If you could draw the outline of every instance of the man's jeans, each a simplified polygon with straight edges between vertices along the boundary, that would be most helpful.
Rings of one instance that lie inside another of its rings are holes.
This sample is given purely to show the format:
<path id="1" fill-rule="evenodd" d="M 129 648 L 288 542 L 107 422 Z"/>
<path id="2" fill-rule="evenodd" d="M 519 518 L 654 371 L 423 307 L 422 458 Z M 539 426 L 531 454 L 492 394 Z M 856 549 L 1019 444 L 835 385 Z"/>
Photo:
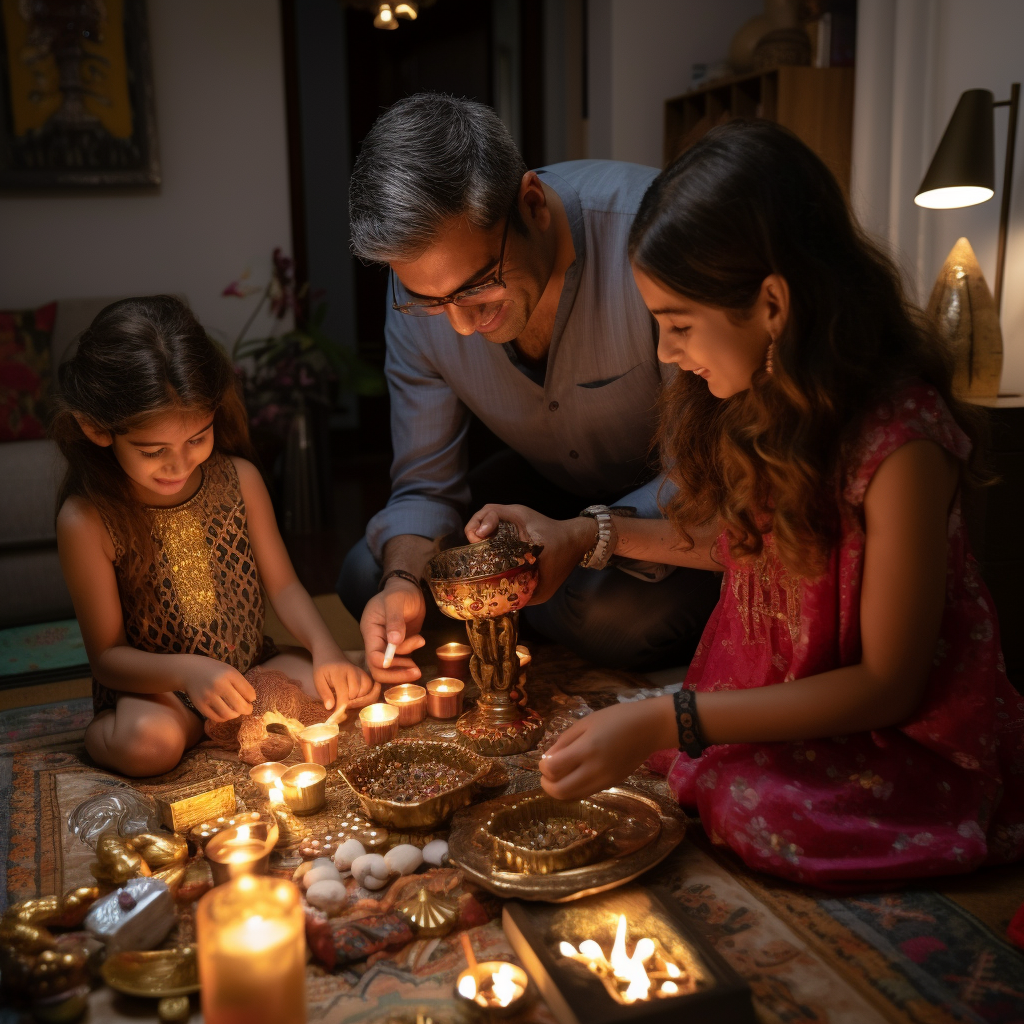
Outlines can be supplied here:
<path id="1" fill-rule="evenodd" d="M 678 568 L 659 583 L 646 582 L 613 568 L 598 571 L 576 568 L 548 602 L 524 609 L 522 615 L 528 627 L 598 665 L 642 671 L 688 663 L 719 594 L 721 575 L 709 571 Z M 590 503 L 611 503 L 617 496 L 596 496 L 588 501 L 558 488 L 539 474 L 517 454 L 507 449 L 488 459 L 469 475 L 474 511 L 488 503 L 523 504 L 555 519 L 571 518 Z M 382 571 L 363 538 L 347 554 L 336 587 L 346 608 L 358 619 L 366 603 L 375 594 Z"/>

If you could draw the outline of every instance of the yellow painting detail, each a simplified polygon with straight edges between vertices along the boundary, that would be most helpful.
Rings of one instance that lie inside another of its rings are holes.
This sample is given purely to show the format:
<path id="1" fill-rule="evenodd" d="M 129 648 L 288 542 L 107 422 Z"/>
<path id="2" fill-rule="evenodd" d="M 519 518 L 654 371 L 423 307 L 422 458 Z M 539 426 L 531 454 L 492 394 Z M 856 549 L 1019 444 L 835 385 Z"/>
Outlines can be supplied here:
<path id="1" fill-rule="evenodd" d="M 23 137 L 56 119 L 82 129 L 97 121 L 114 138 L 127 139 L 133 135 L 132 114 L 129 96 L 123 20 L 123 0 L 98 0 L 82 5 L 83 12 L 73 34 L 72 48 L 54 46 L 56 33 L 69 30 L 67 24 L 54 28 L 45 12 L 46 5 L 25 0 L 1 0 L 7 52 L 14 136 Z M 59 65 L 54 52 L 71 53 L 63 66 Z"/>

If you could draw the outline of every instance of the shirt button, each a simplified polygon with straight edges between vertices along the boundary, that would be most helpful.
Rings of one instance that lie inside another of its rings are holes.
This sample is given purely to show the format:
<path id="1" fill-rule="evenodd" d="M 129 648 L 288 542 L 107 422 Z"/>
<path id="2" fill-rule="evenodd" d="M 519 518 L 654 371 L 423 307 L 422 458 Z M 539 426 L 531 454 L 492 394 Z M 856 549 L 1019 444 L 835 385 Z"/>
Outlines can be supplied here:
<path id="1" fill-rule="evenodd" d="M 579 458 L 579 454 L 576 450 L 571 450 L 569 453 L 570 458 L 574 459 L 578 459 Z"/>
<path id="2" fill-rule="evenodd" d="M 551 401 L 548 408 L 551 412 L 556 411 L 559 407 L 558 401 Z"/>

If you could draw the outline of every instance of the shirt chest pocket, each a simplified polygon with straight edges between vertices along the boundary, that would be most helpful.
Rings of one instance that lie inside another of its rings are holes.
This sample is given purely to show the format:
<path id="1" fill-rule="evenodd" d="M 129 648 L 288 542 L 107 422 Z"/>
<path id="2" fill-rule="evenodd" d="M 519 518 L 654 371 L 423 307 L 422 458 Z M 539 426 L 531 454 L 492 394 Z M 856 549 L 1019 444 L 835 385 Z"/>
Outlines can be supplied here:
<path id="1" fill-rule="evenodd" d="M 639 363 L 621 373 L 596 380 L 576 383 L 574 397 L 582 426 L 600 421 L 605 429 L 624 439 L 627 447 L 646 446 L 652 434 L 661 382 L 656 367 L 648 363 Z"/>

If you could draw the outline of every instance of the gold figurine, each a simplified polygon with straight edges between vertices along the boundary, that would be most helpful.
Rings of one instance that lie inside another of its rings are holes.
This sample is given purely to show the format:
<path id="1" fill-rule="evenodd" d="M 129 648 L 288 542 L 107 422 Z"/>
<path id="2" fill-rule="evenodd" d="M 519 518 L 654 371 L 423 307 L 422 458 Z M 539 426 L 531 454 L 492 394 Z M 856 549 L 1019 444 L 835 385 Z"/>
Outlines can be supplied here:
<path id="1" fill-rule="evenodd" d="M 151 872 L 148 865 L 141 855 L 133 850 L 128 849 L 124 841 L 113 832 L 106 832 L 98 841 L 96 849 L 97 859 L 90 866 L 90 871 L 97 880 L 110 883 L 116 886 L 121 886 L 130 879 L 140 875 L 149 876 Z"/>
<path id="2" fill-rule="evenodd" d="M 187 861 L 188 857 L 188 845 L 185 837 L 177 834 L 159 834 L 144 832 L 127 838 L 124 842 L 127 848 L 140 854 L 150 868 L 154 871 Z"/>

